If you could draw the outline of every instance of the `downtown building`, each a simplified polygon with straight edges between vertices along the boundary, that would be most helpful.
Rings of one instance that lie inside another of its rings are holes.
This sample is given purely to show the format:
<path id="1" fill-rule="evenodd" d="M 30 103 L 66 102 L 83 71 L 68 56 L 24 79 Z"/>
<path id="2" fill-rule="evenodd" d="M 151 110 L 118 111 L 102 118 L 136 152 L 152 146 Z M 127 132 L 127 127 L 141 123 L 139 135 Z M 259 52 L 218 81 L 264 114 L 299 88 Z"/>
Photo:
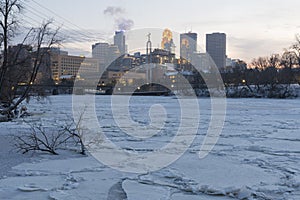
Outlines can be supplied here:
<path id="1" fill-rule="evenodd" d="M 123 31 L 115 31 L 114 40 L 114 45 L 118 47 L 120 54 L 123 55 L 127 52 L 127 47 L 125 41 L 125 35 Z"/>
<path id="2" fill-rule="evenodd" d="M 225 33 L 221 33 L 215 32 L 217 33 L 207 34 L 206 35 L 206 51 L 210 56 L 215 63 L 218 69 L 219 69 L 223 70 L 226 66 L 226 35 Z"/>
<path id="3" fill-rule="evenodd" d="M 189 33 L 186 33 L 180 34 L 180 58 L 187 60 L 190 62 L 192 61 L 193 54 L 197 52 L 197 33 L 187 32 Z"/>
<path id="4" fill-rule="evenodd" d="M 99 63 L 97 59 L 89 58 L 82 56 L 77 56 L 69 55 L 67 51 L 63 51 L 59 48 L 51 47 L 44 47 L 40 48 L 39 52 L 33 51 L 33 47 L 28 45 L 19 44 L 19 45 L 9 47 L 9 52 L 10 58 L 14 59 L 17 64 L 18 65 L 14 64 L 15 70 L 21 76 L 20 78 L 14 75 L 19 81 L 22 85 L 26 84 L 26 80 L 32 75 L 27 73 L 33 69 L 35 61 L 40 58 L 37 64 L 38 68 L 37 74 L 34 83 L 42 85 L 50 85 L 54 83 L 60 83 L 64 79 L 74 79 L 80 76 L 79 71 L 86 73 L 95 73 L 99 71 Z"/>
<path id="5" fill-rule="evenodd" d="M 96 59 L 86 57 L 82 56 L 78 56 L 68 55 L 68 52 L 64 51 L 62 51 L 58 48 L 45 48 L 44 50 L 49 52 L 48 56 L 46 56 L 47 62 L 50 66 L 52 79 L 57 83 L 58 83 L 63 79 L 76 79 L 74 78 L 79 77 L 83 74 L 79 74 L 79 71 L 83 73 L 89 73 L 93 74 L 99 72 L 99 61 Z"/>
<path id="6" fill-rule="evenodd" d="M 101 42 L 103 43 L 96 43 L 92 45 L 92 58 L 97 59 L 99 62 L 99 70 L 101 71 L 105 71 L 105 68 L 109 67 L 107 66 L 109 65 L 121 55 L 119 50 L 118 46 L 109 44 L 110 43 L 105 43 Z"/>
<path id="7" fill-rule="evenodd" d="M 175 53 L 175 45 L 173 39 L 173 35 L 171 31 L 172 30 L 166 29 L 163 31 L 161 45 L 161 49 L 168 51 L 172 53 Z"/>

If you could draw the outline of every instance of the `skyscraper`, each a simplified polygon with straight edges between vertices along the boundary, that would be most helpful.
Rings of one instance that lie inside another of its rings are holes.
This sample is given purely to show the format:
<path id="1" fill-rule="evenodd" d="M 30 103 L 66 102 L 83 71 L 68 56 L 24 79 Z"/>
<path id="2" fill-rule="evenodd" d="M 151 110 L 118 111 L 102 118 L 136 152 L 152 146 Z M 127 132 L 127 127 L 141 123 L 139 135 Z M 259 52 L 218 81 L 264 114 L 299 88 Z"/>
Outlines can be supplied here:
<path id="1" fill-rule="evenodd" d="M 107 43 L 97 43 L 92 45 L 92 57 L 99 60 L 99 66 L 100 70 L 102 70 L 117 58 L 121 55 L 120 54 L 118 47 L 115 45 L 111 45 Z"/>
<path id="2" fill-rule="evenodd" d="M 221 69 L 225 67 L 226 63 L 226 34 L 224 33 L 213 33 L 211 34 L 206 34 L 206 51 L 211 57 L 215 63 L 218 68 Z"/>
<path id="3" fill-rule="evenodd" d="M 114 45 L 118 46 L 118 48 L 120 52 L 121 56 L 122 55 L 126 53 L 126 51 L 125 36 L 123 31 L 117 31 L 115 32 L 114 41 Z"/>
<path id="4" fill-rule="evenodd" d="M 172 53 L 175 53 L 175 45 L 173 41 L 173 37 L 172 33 L 169 29 L 165 29 L 163 32 L 161 46 L 161 48 L 168 51 Z"/>
<path id="5" fill-rule="evenodd" d="M 192 55 L 197 52 L 197 33 L 187 32 L 189 33 L 186 33 L 180 34 L 180 57 L 189 60 L 187 61 L 191 61 Z"/>
<path id="6" fill-rule="evenodd" d="M 98 59 L 101 65 L 106 65 L 108 62 L 109 50 L 109 46 L 111 46 L 107 43 L 97 43 L 92 45 L 92 57 Z"/>

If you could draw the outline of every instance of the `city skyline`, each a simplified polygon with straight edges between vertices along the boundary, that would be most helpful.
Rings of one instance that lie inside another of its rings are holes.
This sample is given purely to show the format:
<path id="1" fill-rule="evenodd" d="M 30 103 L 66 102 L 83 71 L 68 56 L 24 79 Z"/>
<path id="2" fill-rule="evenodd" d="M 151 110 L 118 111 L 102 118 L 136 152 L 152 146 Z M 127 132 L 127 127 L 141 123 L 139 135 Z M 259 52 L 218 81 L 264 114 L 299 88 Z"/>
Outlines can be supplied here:
<path id="1" fill-rule="evenodd" d="M 108 36 L 112 36 L 115 30 L 119 28 L 137 29 L 151 27 L 156 27 L 162 29 L 168 28 L 172 31 L 180 33 L 191 31 L 198 34 L 198 44 L 203 52 L 205 48 L 205 34 L 215 32 L 224 32 L 227 36 L 227 56 L 234 58 L 240 58 L 248 62 L 259 56 L 267 56 L 273 53 L 280 53 L 294 43 L 296 34 L 300 32 L 300 27 L 297 23 L 297 17 L 299 14 L 297 8 L 300 2 L 289 0 L 284 2 L 267 0 L 262 1 L 240 2 L 232 0 L 224 2 L 215 0 L 210 2 L 196 1 L 191 1 L 188 3 L 180 1 L 168 1 L 160 2 L 156 1 L 146 2 L 117 0 L 109 1 L 96 1 L 92 0 L 88 3 L 79 1 L 72 1 L 68 0 L 62 1 L 54 0 L 50 2 L 45 0 L 40 0 L 37 5 L 34 1 L 29 1 L 24 5 L 29 10 L 23 15 L 36 19 L 36 21 L 42 21 L 41 17 L 54 18 L 56 23 L 65 25 L 64 30 L 73 30 L 80 31 L 84 34 L 94 37 L 94 41 L 64 43 L 64 47 L 70 52 L 78 52 L 91 53 L 90 45 Z M 37 16 L 33 9 L 42 11 L 45 15 L 41 16 Z M 67 12 L 65 8 L 72 4 L 72 8 Z M 143 14 L 139 11 L 143 7 Z M 95 34 L 87 34 L 91 32 Z"/>

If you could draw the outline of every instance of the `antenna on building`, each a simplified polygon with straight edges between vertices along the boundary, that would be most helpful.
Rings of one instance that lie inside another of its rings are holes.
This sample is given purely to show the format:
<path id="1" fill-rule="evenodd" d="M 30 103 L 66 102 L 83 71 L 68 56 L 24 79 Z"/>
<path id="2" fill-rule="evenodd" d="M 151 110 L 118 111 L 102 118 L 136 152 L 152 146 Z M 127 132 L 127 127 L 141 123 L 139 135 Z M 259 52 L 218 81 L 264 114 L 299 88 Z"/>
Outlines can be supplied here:
<path id="1" fill-rule="evenodd" d="M 146 44 L 146 54 L 149 55 L 152 51 L 152 46 L 151 37 L 151 33 L 148 33 L 147 38 L 148 36 L 148 40 Z"/>
<path id="2" fill-rule="evenodd" d="M 146 75 L 147 73 L 146 77 L 147 75 L 147 82 L 150 83 L 151 83 L 152 79 L 152 71 L 150 65 L 150 64 L 152 61 L 151 57 L 152 47 L 151 37 L 151 33 L 148 33 L 147 38 L 148 36 L 148 40 L 146 44 L 146 50 L 147 60 L 147 64 L 150 66 L 147 66 Z M 149 76 L 150 74 L 150 78 Z"/>

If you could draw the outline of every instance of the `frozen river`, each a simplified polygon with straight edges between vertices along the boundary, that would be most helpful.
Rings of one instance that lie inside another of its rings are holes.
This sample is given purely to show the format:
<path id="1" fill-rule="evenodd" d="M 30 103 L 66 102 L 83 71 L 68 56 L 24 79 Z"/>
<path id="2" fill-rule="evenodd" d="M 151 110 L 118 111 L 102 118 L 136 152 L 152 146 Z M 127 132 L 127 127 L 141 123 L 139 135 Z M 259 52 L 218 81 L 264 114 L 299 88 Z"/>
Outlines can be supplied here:
<path id="1" fill-rule="evenodd" d="M 135 164 L 131 162 L 124 161 L 118 154 L 112 154 L 108 147 L 104 146 L 102 150 L 110 157 L 116 160 L 120 159 L 120 163 L 109 166 L 91 156 L 84 157 L 73 153 L 64 152 L 59 156 L 34 155 L 29 159 L 24 159 L 25 162 L 13 167 L 8 177 L 4 176 L 0 181 L 0 199 L 123 199 L 133 200 L 146 199 L 194 200 L 210 199 L 214 200 L 233 199 L 300 199 L 300 104 L 300 99 L 283 100 L 273 99 L 226 99 L 226 117 L 222 132 L 212 151 L 204 159 L 199 159 L 199 150 L 206 135 L 211 117 L 210 98 L 197 99 L 200 113 L 197 124 L 189 123 L 185 124 L 186 132 L 196 126 L 195 136 L 183 155 L 169 164 L 155 171 L 134 173 L 126 172 L 126 164 Z M 152 120 L 161 118 L 161 109 L 165 115 L 163 126 L 155 127 L 158 133 L 149 136 L 146 128 L 143 133 L 150 137 L 137 137 L 129 134 L 141 129 L 135 126 L 121 127 L 114 119 L 111 106 L 111 96 L 96 96 L 95 101 L 96 105 L 95 110 L 101 131 L 107 139 L 130 155 L 137 155 L 153 154 L 171 142 L 180 128 L 182 110 L 180 109 L 179 100 L 172 97 L 143 97 L 135 96 L 130 99 L 129 112 L 132 120 L 139 126 L 146 127 L 150 124 L 149 110 L 153 104 L 157 106 Z M 34 115 L 25 120 L 30 121 L 42 121 L 44 125 L 55 124 L 60 124 L 65 121 L 69 121 L 72 116 L 72 96 L 53 96 L 38 102 L 34 100 L 27 106 Z M 17 134 L 22 129 L 26 130 L 26 125 L 21 119 L 13 122 L 0 124 L 1 135 Z M 164 151 L 158 159 L 153 158 L 153 166 L 159 165 L 167 154 L 177 154 L 176 147 L 174 151 Z M 2 163 L 10 159 L 2 155 Z M 189 99 L 180 99 L 184 103 L 189 103 Z M 190 115 L 188 119 L 193 120 L 195 116 Z M 122 119 L 123 115 L 117 117 Z"/>

